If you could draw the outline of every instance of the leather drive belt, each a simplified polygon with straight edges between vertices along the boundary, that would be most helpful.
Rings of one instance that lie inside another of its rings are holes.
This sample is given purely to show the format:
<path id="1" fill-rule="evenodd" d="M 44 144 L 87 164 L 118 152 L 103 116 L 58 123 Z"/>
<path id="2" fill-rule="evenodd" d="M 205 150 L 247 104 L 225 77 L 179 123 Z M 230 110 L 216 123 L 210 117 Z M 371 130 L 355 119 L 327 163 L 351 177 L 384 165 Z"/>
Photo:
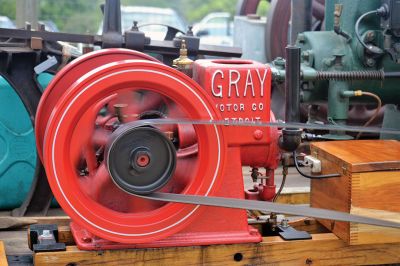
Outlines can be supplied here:
<path id="1" fill-rule="evenodd" d="M 219 197 L 167 193 L 156 192 L 146 195 L 135 195 L 142 198 L 159 201 L 198 205 L 221 207 L 238 209 L 255 210 L 266 212 L 271 212 L 283 214 L 294 215 L 340 221 L 367 224 L 386 227 L 400 228 L 400 223 L 341 212 L 316 208 L 286 204 L 274 203 L 270 202 Z M 142 120 L 133 123 L 145 126 L 150 125 L 175 124 L 210 125 L 233 126 L 245 126 L 268 127 L 291 128 L 298 128 L 316 130 L 329 130 L 355 132 L 384 133 L 400 136 L 400 130 L 396 129 L 364 127 L 356 126 L 315 124 L 301 123 L 269 122 L 238 122 L 226 121 L 204 120 L 193 120 L 156 119 Z"/>
<path id="2" fill-rule="evenodd" d="M 400 228 L 400 223 L 351 214 L 342 212 L 302 206 L 293 205 L 268 202 L 264 201 L 248 200 L 222 197 L 204 196 L 181 194 L 155 192 L 147 195 L 136 195 L 136 196 L 147 199 L 160 201 L 199 205 L 222 207 L 238 209 L 255 210 L 266 212 L 272 212 L 276 213 L 294 215 L 317 218 L 339 221 L 360 223 L 387 227 Z"/>
<path id="3" fill-rule="evenodd" d="M 213 120 L 203 120 L 171 119 L 149 119 L 145 120 L 134 121 L 135 124 L 144 125 L 161 125 L 176 124 L 199 125 L 208 125 L 231 126 L 260 127 L 292 128 L 306 129 L 313 130 L 320 130 L 350 132 L 374 133 L 379 134 L 388 134 L 396 136 L 400 136 L 400 129 L 392 128 L 365 127 L 363 126 L 353 126 L 334 124 L 305 123 L 290 122 L 288 123 L 279 121 L 277 122 L 266 122 L 262 121 L 248 122 L 244 121 L 238 122 L 239 121 Z"/>

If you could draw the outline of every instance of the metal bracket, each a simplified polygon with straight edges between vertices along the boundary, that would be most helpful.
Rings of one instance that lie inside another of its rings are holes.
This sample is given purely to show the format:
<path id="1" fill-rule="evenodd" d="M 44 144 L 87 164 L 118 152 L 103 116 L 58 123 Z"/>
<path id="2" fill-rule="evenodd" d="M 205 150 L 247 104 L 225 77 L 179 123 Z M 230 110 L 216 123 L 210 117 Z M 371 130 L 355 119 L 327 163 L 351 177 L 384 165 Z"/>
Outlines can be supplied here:
<path id="1" fill-rule="evenodd" d="M 308 232 L 304 231 L 299 231 L 292 227 L 288 224 L 288 219 L 283 219 L 279 224 L 277 221 L 277 216 L 273 213 L 266 224 L 266 227 L 263 228 L 267 230 L 265 231 L 268 235 L 279 236 L 283 239 L 287 241 L 296 240 L 307 240 L 312 239 L 312 237 Z"/>
<path id="2" fill-rule="evenodd" d="M 30 236 L 29 247 L 35 252 L 60 251 L 65 251 L 66 249 L 65 243 L 58 243 L 58 228 L 56 224 L 40 224 L 36 225 L 31 225 L 29 231 L 29 238 Z"/>
<path id="3" fill-rule="evenodd" d="M 279 225 L 276 227 L 280 230 L 279 234 L 283 239 L 288 241 L 295 240 L 303 240 L 312 239 L 312 237 L 308 232 L 304 231 L 299 231 L 288 225 Z"/>

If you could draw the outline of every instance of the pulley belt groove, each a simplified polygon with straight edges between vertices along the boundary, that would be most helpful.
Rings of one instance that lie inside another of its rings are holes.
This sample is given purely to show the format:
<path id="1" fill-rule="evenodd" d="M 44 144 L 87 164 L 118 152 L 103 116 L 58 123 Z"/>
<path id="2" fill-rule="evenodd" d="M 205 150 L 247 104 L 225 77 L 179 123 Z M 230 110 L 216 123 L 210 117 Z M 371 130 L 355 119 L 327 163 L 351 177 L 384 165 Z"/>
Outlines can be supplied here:
<path id="1" fill-rule="evenodd" d="M 387 227 L 400 228 L 400 223 L 399 223 L 341 212 L 310 207 L 259 201 L 219 197 L 166 193 L 154 192 L 146 195 L 135 195 L 142 198 L 159 201 L 198 205 L 232 208 L 238 209 L 255 210 L 278 213 L 318 218 L 339 221 L 360 223 Z M 204 125 L 242 126 L 271 127 L 301 128 L 306 129 L 331 130 L 338 130 L 354 132 L 387 133 L 389 134 L 400 135 L 400 130 L 392 129 L 387 129 L 373 128 L 354 126 L 328 125 L 309 124 L 301 123 L 267 122 L 236 122 L 208 120 L 193 120 L 155 119 L 143 120 L 135 121 L 134 124 L 139 125 L 181 124 Z"/>

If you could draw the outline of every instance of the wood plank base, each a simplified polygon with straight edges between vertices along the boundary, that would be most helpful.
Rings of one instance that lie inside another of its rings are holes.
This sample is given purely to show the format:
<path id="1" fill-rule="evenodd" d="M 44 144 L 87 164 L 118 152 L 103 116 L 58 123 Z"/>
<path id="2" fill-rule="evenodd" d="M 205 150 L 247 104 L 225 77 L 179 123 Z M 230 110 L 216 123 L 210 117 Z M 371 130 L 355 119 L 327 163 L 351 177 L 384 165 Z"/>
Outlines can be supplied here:
<path id="1" fill-rule="evenodd" d="M 0 242 L 0 265 L 3 266 L 8 266 L 8 265 L 5 249 L 4 243 L 1 240 Z"/>
<path id="2" fill-rule="evenodd" d="M 103 251 L 81 251 L 75 245 L 71 245 L 71 235 L 67 227 L 61 227 L 59 231 L 59 240 L 68 243 L 66 252 L 47 252 L 34 254 L 34 265 L 186 265 L 275 265 L 279 264 L 290 265 L 369 265 L 400 263 L 400 244 L 387 244 L 349 245 L 331 233 L 320 233 L 312 234 L 313 240 L 285 241 L 278 237 L 264 237 L 262 242 L 257 244 L 240 244 L 161 248 L 136 249 Z M 306 230 L 308 225 L 313 232 L 319 232 L 316 221 L 307 219 L 303 221 L 296 221 L 292 226 Z"/>

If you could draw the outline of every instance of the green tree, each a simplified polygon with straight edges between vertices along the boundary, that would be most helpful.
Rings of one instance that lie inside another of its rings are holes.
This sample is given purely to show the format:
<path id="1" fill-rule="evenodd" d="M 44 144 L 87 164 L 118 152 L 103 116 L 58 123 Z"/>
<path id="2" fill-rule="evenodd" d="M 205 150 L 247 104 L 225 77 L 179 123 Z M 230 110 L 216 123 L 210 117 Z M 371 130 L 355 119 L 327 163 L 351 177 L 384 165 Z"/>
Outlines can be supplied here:
<path id="1" fill-rule="evenodd" d="M 16 0 L 0 0 L 0 15 L 6 16 L 13 20 L 15 20 L 16 12 Z"/>

